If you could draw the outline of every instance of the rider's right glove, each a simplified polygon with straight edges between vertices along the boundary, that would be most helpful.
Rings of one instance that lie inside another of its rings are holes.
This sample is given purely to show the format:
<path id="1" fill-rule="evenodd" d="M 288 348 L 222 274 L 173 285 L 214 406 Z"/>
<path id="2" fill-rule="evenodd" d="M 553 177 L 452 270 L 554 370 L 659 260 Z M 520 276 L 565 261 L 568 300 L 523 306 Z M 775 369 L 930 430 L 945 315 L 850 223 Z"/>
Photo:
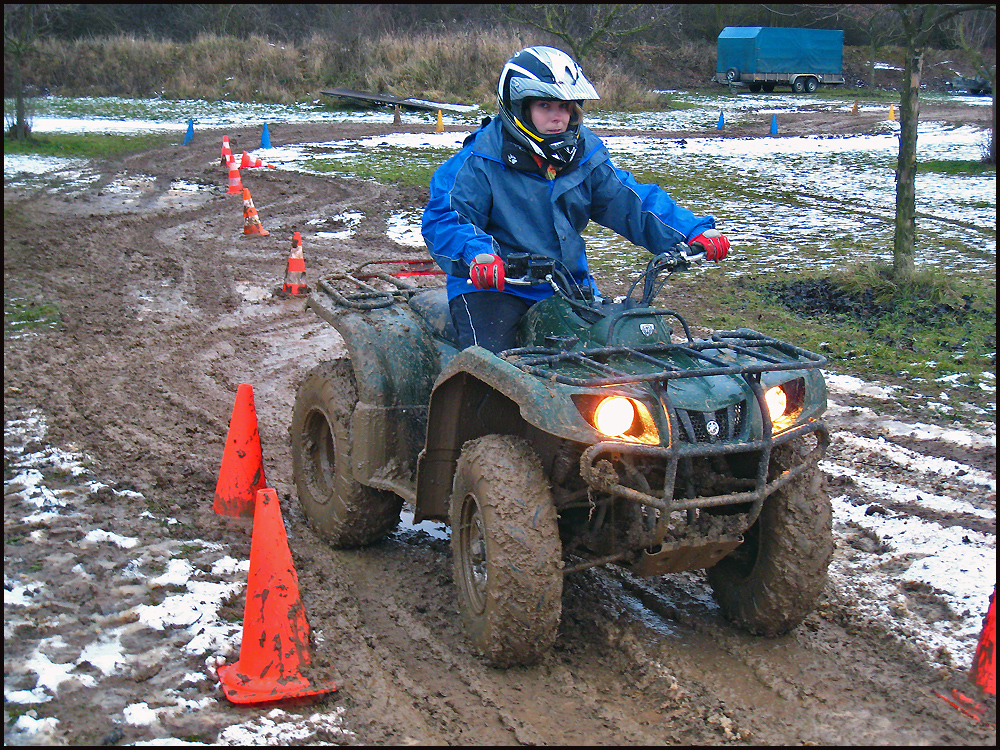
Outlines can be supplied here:
<path id="1" fill-rule="evenodd" d="M 696 244 L 701 245 L 705 252 L 705 256 L 707 260 L 718 262 L 727 256 L 730 246 L 728 239 L 718 229 L 709 229 L 690 240 L 688 244 L 692 246 Z"/>
<path id="2" fill-rule="evenodd" d="M 503 292 L 505 277 L 505 268 L 503 260 L 497 255 L 488 253 L 481 253 L 475 257 L 470 269 L 470 276 L 473 286 L 477 289 L 496 289 Z"/>

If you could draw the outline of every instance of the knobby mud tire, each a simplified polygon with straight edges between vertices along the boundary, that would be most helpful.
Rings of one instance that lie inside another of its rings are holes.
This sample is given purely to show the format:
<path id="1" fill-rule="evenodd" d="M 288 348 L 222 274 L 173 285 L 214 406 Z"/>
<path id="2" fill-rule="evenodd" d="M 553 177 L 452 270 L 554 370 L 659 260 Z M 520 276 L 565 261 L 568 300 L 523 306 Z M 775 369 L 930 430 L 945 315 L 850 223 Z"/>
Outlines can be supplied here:
<path id="1" fill-rule="evenodd" d="M 741 628 L 758 635 L 775 636 L 787 632 L 800 624 L 813 609 L 827 582 L 827 571 L 833 550 L 831 505 L 820 470 L 814 463 L 804 474 L 770 495 L 764 502 L 759 518 L 746 533 L 744 543 L 706 572 L 715 597 L 725 616 Z M 801 442 L 778 447 L 772 455 L 771 474 L 773 478 L 793 464 L 796 454 L 807 452 Z"/>
<path id="2" fill-rule="evenodd" d="M 290 430 L 294 479 L 305 516 L 317 533 L 335 547 L 348 548 L 368 545 L 383 537 L 399 524 L 402 500 L 393 493 L 367 487 L 354 480 L 351 459 L 351 418 L 358 400 L 356 383 L 350 359 L 339 359 L 320 364 L 306 375 L 297 391 Z"/>
<path id="3" fill-rule="evenodd" d="M 555 509 L 549 486 L 536 453 L 525 440 L 492 434 L 469 442 L 462 449 L 454 480 L 450 511 L 453 570 L 464 627 L 475 649 L 497 668 L 536 663 L 554 644 L 561 615 L 562 575 L 562 551 Z"/>

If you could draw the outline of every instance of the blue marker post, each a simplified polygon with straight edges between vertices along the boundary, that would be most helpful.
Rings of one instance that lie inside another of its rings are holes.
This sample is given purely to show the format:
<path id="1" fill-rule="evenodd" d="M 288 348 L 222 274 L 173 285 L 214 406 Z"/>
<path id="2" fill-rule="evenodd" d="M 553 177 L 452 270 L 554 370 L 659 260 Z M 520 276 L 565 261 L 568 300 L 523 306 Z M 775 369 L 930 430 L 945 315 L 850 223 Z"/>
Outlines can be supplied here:
<path id="1" fill-rule="evenodd" d="M 776 114 L 772 114 L 771 125 L 770 131 L 771 135 L 777 135 L 777 118 Z"/>
<path id="2" fill-rule="evenodd" d="M 189 118 L 187 130 L 182 145 L 189 145 L 193 140 L 194 131 L 193 126 L 193 118 Z"/>
<path id="3" fill-rule="evenodd" d="M 264 122 L 260 148 L 265 149 L 270 149 L 271 145 L 267 123 Z"/>
<path id="4" fill-rule="evenodd" d="M 724 115 L 722 111 L 720 111 L 719 119 L 718 121 L 717 130 L 723 130 L 724 126 Z"/>

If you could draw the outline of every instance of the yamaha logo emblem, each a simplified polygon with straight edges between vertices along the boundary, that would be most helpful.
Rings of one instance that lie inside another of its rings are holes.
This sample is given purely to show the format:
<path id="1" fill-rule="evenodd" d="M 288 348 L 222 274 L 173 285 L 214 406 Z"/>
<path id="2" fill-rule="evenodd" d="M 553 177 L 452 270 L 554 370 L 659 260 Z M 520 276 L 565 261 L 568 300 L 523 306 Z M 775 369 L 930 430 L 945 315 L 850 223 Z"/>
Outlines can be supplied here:
<path id="1" fill-rule="evenodd" d="M 650 336 L 654 332 L 655 328 L 654 324 L 650 323 L 641 323 L 639 327 L 642 334 L 646 336 Z"/>
<path id="2" fill-rule="evenodd" d="M 715 437 L 719 435 L 720 431 L 720 426 L 717 421 L 712 420 L 708 420 L 706 424 L 706 431 L 711 437 Z"/>

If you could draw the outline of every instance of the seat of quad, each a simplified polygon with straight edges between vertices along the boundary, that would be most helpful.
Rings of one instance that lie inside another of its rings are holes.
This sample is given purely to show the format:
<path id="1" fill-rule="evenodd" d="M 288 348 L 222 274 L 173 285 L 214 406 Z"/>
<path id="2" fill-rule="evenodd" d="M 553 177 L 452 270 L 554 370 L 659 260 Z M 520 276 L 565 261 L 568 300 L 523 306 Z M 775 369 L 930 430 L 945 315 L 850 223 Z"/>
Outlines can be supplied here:
<path id="1" fill-rule="evenodd" d="M 447 292 L 444 286 L 413 294 L 409 300 L 409 305 L 428 325 L 434 333 L 456 346 L 458 345 L 458 335 L 453 323 L 448 300 Z"/>

